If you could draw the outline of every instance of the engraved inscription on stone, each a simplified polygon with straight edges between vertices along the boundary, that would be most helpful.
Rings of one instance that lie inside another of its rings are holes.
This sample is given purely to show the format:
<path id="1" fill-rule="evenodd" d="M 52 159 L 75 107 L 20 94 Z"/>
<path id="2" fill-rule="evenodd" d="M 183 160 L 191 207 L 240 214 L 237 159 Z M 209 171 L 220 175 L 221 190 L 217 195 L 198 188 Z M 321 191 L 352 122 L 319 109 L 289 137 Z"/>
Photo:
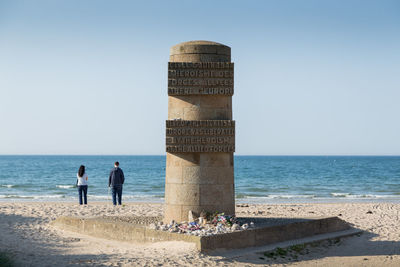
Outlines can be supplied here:
<path id="1" fill-rule="evenodd" d="M 229 62 L 168 62 L 168 68 L 189 69 L 232 69 L 233 71 L 234 63 L 230 62 Z"/>
<path id="2" fill-rule="evenodd" d="M 167 128 L 178 127 L 234 127 L 235 125 L 235 121 L 231 120 L 167 120 L 166 122 L 166 126 Z"/>
<path id="3" fill-rule="evenodd" d="M 168 95 L 172 96 L 187 95 L 221 95 L 232 96 L 233 92 L 234 82 L 233 78 L 234 76 L 233 63 L 223 62 L 205 62 L 201 63 L 179 62 L 168 62 Z"/>
<path id="4" fill-rule="evenodd" d="M 174 120 L 166 120 L 166 151 L 170 153 L 191 152 L 235 152 L 235 121 L 229 120 L 204 120 L 196 121 Z"/>
<path id="5" fill-rule="evenodd" d="M 205 152 L 233 152 L 236 150 L 235 149 L 234 145 L 174 145 L 176 146 L 171 145 L 167 147 L 166 152 L 171 153 L 184 153 Z"/>

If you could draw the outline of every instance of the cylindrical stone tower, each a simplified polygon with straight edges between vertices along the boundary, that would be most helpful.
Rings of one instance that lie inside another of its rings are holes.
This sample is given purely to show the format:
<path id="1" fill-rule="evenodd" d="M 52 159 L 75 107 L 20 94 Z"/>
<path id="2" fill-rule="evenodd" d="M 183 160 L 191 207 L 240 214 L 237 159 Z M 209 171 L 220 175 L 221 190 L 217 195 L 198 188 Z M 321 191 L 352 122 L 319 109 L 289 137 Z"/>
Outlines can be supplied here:
<path id="1" fill-rule="evenodd" d="M 179 222 L 188 220 L 188 212 L 192 211 L 195 216 L 199 216 L 200 212 L 222 212 L 229 214 L 235 214 L 234 183 L 234 164 L 233 153 L 235 149 L 235 123 L 232 119 L 232 104 L 234 67 L 231 61 L 231 48 L 218 43 L 206 41 L 191 41 L 178 44 L 171 48 L 170 59 L 168 66 L 168 119 L 166 123 L 166 147 L 167 157 L 166 162 L 165 207 L 164 222 L 168 222 L 173 219 Z"/>

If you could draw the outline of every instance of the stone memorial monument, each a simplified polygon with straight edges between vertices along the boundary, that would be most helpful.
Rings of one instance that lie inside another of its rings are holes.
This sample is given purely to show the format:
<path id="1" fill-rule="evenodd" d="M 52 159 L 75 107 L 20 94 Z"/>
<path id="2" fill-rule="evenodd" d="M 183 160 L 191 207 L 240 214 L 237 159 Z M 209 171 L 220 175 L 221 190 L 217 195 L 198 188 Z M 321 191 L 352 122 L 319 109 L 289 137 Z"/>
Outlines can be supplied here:
<path id="1" fill-rule="evenodd" d="M 231 48 L 218 43 L 206 41 L 191 41 L 178 44 L 171 48 L 170 59 L 168 66 L 168 119 L 166 123 L 166 149 L 167 155 L 166 162 L 165 207 L 164 222 L 174 221 L 188 221 L 189 210 L 196 218 L 202 211 L 209 212 L 222 212 L 229 214 L 235 214 L 234 174 L 235 128 L 235 123 L 232 119 L 232 98 L 234 87 L 234 65 L 231 61 Z"/>
<path id="2" fill-rule="evenodd" d="M 223 212 L 227 215 L 235 214 L 234 181 L 235 122 L 232 118 L 232 98 L 234 86 L 234 70 L 229 47 L 218 43 L 205 41 L 191 41 L 172 46 L 168 68 L 168 119 L 166 123 L 166 170 L 164 223 L 174 222 L 192 221 L 203 212 Z M 238 224 L 231 226 L 227 224 L 220 229 L 211 223 L 199 230 L 189 229 L 180 232 L 177 224 L 161 225 L 158 217 L 133 216 L 122 219 L 118 216 L 84 218 L 80 216 L 61 216 L 51 223 L 61 229 L 114 240 L 140 242 L 178 241 L 193 242 L 199 251 L 206 252 L 222 249 L 234 249 L 270 245 L 295 239 L 308 238 L 305 242 L 310 242 L 310 238 L 322 240 L 362 233 L 360 229 L 353 228 L 346 222 L 337 217 L 280 218 L 252 218 L 250 223 Z"/>

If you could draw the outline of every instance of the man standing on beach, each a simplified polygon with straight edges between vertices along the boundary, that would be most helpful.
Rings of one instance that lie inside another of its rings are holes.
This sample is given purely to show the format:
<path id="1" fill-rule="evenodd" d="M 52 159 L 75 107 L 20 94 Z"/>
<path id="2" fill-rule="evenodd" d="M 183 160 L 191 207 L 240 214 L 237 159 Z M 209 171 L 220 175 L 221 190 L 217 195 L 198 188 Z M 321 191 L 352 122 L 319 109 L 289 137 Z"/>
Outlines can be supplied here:
<path id="1" fill-rule="evenodd" d="M 109 182 L 108 184 L 110 188 L 111 186 L 112 192 L 112 199 L 114 207 L 117 204 L 116 197 L 118 194 L 118 204 L 121 205 L 122 199 L 122 190 L 124 182 L 124 175 L 123 171 L 119 167 L 119 163 L 118 161 L 114 163 L 114 167 L 111 171 L 109 177 Z"/>

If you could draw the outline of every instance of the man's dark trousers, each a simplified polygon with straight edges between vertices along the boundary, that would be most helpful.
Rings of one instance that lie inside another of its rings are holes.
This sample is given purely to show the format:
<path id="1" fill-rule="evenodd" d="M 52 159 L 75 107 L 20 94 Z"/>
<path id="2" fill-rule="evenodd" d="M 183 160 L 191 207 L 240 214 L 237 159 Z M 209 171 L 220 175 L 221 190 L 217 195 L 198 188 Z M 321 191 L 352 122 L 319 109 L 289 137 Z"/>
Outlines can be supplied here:
<path id="1" fill-rule="evenodd" d="M 117 185 L 113 185 L 112 188 L 112 197 L 113 205 L 116 205 L 117 203 L 117 201 L 116 198 L 118 194 L 118 204 L 121 205 L 122 199 L 122 191 L 123 185 L 121 184 Z"/>

